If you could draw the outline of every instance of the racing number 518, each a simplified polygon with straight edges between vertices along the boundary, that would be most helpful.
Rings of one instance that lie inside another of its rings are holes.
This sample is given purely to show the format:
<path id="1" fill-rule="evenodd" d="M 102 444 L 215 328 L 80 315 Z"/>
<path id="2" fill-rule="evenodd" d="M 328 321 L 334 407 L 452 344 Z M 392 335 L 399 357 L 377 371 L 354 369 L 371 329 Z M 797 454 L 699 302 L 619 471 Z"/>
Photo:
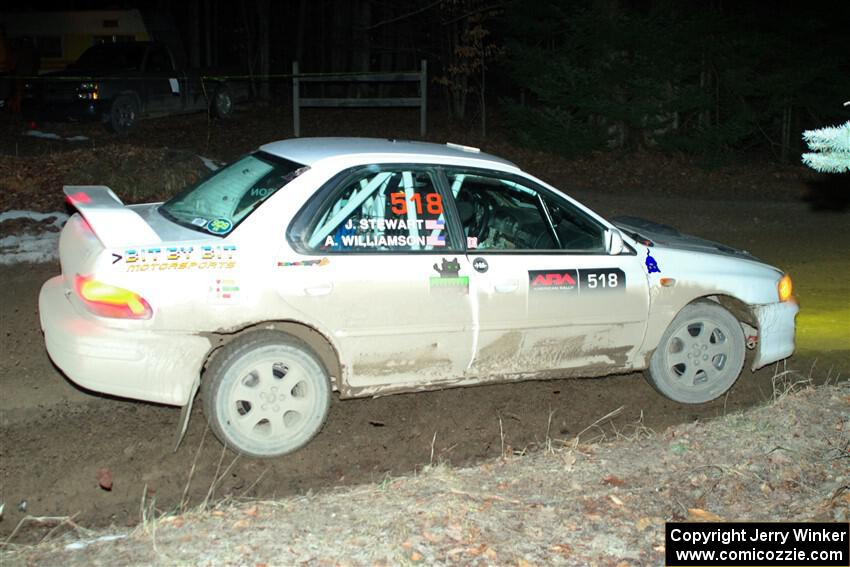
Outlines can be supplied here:
<path id="1" fill-rule="evenodd" d="M 604 273 L 602 274 L 588 274 L 588 287 L 592 289 L 599 287 L 604 288 L 613 288 L 618 286 L 618 273 Z"/>
<path id="2" fill-rule="evenodd" d="M 403 215 L 407 215 L 407 203 L 404 192 L 396 192 L 390 194 L 391 209 L 394 214 Z M 443 210 L 441 196 L 436 193 L 430 193 L 425 195 L 425 209 L 429 214 L 436 215 L 442 214 Z M 423 212 L 422 195 L 415 193 L 410 197 L 409 201 L 415 205 L 417 214 L 421 215 Z"/>

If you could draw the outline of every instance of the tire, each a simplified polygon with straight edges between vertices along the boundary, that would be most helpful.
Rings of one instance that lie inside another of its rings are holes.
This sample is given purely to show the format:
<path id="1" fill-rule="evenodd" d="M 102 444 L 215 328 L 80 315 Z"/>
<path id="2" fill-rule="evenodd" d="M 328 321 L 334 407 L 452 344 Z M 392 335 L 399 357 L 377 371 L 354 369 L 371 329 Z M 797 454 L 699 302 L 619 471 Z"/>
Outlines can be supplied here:
<path id="1" fill-rule="evenodd" d="M 117 134 L 124 135 L 128 134 L 134 127 L 137 121 L 139 113 L 139 106 L 136 98 L 131 95 L 119 95 L 113 102 L 110 108 L 109 119 L 107 124 L 112 131 Z"/>
<path id="2" fill-rule="evenodd" d="M 331 391 L 328 374 L 317 356 L 305 343 L 289 335 L 274 331 L 258 331 L 235 339 L 215 355 L 202 380 L 201 386 L 204 412 L 213 431 L 222 443 L 245 455 L 264 458 L 281 456 L 299 449 L 311 440 L 321 429 L 328 415 Z"/>
<path id="3" fill-rule="evenodd" d="M 216 90 L 211 103 L 214 116 L 221 119 L 228 119 L 232 117 L 234 112 L 234 103 L 231 92 L 229 90 L 226 86 L 222 85 Z"/>
<path id="4" fill-rule="evenodd" d="M 698 404 L 708 402 L 721 396 L 731 388 L 740 376 L 745 356 L 745 340 L 742 327 L 736 318 L 724 308 L 713 302 L 701 301 L 686 305 L 673 320 L 663 335 L 658 346 L 652 356 L 646 378 L 658 392 L 672 400 L 685 404 Z"/>

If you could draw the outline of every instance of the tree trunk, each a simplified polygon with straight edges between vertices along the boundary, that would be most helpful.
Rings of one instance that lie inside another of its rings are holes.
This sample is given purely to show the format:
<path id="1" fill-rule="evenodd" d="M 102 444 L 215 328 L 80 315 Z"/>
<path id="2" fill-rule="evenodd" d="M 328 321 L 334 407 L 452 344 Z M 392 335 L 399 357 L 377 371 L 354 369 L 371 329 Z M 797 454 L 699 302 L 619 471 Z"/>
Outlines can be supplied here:
<path id="1" fill-rule="evenodd" d="M 189 54 L 191 65 L 194 69 L 200 67 L 200 11 L 199 0 L 191 0 L 189 4 L 189 17 L 190 21 Z"/>
<path id="2" fill-rule="evenodd" d="M 269 79 L 270 69 L 269 27 L 270 19 L 270 0 L 257 0 L 257 18 L 258 60 L 259 72 L 261 76 L 259 95 L 261 99 L 268 100 L 270 97 Z"/>

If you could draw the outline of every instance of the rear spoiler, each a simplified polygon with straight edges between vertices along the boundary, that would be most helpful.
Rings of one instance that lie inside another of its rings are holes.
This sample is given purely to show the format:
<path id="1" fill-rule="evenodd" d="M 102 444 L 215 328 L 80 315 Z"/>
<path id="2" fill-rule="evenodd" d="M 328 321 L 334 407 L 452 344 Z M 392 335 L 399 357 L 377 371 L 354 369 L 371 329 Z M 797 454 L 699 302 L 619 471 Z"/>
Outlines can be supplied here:
<path id="1" fill-rule="evenodd" d="M 146 221 L 134 211 L 126 207 L 110 188 L 103 186 L 89 186 L 65 185 L 63 190 L 69 203 L 79 211 L 103 245 L 107 248 L 153 244 L 161 243 L 161 239 Z"/>

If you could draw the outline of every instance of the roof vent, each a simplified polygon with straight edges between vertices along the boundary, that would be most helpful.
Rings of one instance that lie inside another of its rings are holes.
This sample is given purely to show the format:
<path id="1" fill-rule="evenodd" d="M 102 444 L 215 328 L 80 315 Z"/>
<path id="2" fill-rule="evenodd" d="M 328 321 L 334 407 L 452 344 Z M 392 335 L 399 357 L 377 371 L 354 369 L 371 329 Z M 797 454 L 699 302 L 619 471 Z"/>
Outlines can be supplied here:
<path id="1" fill-rule="evenodd" d="M 479 153 L 481 152 L 480 148 L 448 142 L 446 144 L 447 147 L 455 149 L 466 152 L 475 153 Z"/>

